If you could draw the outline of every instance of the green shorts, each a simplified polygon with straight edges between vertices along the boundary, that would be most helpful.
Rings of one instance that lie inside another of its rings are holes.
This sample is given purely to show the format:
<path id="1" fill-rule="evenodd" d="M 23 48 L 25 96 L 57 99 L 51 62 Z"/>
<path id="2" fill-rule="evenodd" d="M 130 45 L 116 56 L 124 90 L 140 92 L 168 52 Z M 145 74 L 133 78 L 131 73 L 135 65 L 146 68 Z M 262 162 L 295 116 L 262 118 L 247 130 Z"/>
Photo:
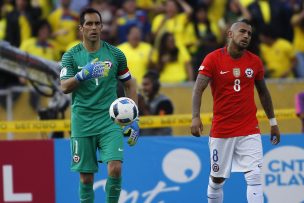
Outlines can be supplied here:
<path id="1" fill-rule="evenodd" d="M 94 173 L 98 171 L 98 162 L 102 162 L 106 163 L 113 160 L 118 160 L 123 161 L 123 135 L 121 130 L 115 130 L 105 134 L 101 134 L 96 136 L 82 137 L 72 137 L 70 141 L 72 160 L 71 170 L 73 171 L 87 173 Z"/>

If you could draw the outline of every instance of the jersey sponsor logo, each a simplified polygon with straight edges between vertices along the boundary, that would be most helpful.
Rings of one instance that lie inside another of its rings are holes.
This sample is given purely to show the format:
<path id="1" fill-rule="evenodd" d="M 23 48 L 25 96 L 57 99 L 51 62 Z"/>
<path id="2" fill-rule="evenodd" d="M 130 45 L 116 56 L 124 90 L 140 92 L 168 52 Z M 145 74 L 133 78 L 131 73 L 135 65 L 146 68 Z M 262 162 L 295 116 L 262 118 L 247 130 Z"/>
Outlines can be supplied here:
<path id="1" fill-rule="evenodd" d="M 246 77 L 251 78 L 253 77 L 254 71 L 250 68 L 246 68 L 245 73 Z"/>
<path id="2" fill-rule="evenodd" d="M 200 71 L 204 69 L 205 67 L 202 65 L 201 65 L 198 70 Z"/>
<path id="3" fill-rule="evenodd" d="M 76 163 L 78 163 L 80 161 L 80 157 L 78 155 L 74 155 L 73 157 L 73 161 Z"/>
<path id="4" fill-rule="evenodd" d="M 219 170 L 219 165 L 217 163 L 213 163 L 212 168 L 212 169 L 214 172 L 218 172 Z"/>
<path id="5" fill-rule="evenodd" d="M 240 68 L 233 68 L 233 73 L 234 77 L 238 78 L 239 76 L 240 78 Z"/>
<path id="6" fill-rule="evenodd" d="M 84 67 L 78 66 L 78 69 L 82 69 Z"/>
<path id="7" fill-rule="evenodd" d="M 63 68 L 62 68 L 60 73 L 60 77 L 62 77 L 66 76 L 67 72 L 67 68 L 65 67 Z"/>
<path id="8" fill-rule="evenodd" d="M 231 71 L 222 71 L 221 69 L 220 74 L 222 74 L 222 75 L 227 73 Z"/>

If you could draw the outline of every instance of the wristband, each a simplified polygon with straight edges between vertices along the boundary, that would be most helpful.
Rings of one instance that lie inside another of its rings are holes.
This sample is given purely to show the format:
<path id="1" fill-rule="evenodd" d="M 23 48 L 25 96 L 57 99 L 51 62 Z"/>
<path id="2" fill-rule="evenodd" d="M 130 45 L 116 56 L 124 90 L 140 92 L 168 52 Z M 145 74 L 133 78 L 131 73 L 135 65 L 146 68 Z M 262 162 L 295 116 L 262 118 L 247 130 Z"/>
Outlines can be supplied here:
<path id="1" fill-rule="evenodd" d="M 277 125 L 277 121 L 276 118 L 272 118 L 270 119 L 269 120 L 270 126 L 276 126 Z"/>
<path id="2" fill-rule="evenodd" d="M 79 72 L 74 76 L 77 81 L 79 82 L 83 80 L 83 79 L 80 74 L 80 72 Z"/>

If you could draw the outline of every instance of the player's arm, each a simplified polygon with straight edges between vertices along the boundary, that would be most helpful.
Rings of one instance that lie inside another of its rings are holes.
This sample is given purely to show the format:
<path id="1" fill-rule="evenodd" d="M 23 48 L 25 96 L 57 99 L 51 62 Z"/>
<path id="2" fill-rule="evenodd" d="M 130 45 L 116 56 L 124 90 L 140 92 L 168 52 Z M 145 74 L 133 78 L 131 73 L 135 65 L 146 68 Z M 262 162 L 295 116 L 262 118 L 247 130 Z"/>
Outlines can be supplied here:
<path id="1" fill-rule="evenodd" d="M 118 48 L 115 53 L 117 57 L 119 71 L 118 72 L 118 76 L 119 80 L 123 82 L 123 85 L 126 96 L 132 99 L 137 104 L 138 104 L 138 100 L 137 89 L 136 81 L 132 78 L 130 73 L 127 67 L 127 63 L 126 58 L 122 51 L 121 52 Z M 139 134 L 139 124 L 138 126 L 139 119 L 137 119 L 130 124 L 124 127 L 123 132 L 125 136 L 129 136 L 128 140 L 128 144 L 133 147 L 137 142 Z"/>
<path id="2" fill-rule="evenodd" d="M 66 94 L 70 93 L 77 87 L 79 82 L 78 82 L 74 76 L 75 76 L 76 72 L 74 68 L 73 67 L 73 57 L 71 53 L 70 52 L 66 52 L 62 57 L 61 64 L 60 81 L 60 85 L 62 92 Z"/>
<path id="3" fill-rule="evenodd" d="M 137 142 L 139 134 L 139 124 L 138 126 L 139 119 L 137 119 L 130 124 L 124 127 L 123 131 L 125 136 L 129 136 L 128 140 L 128 144 L 131 146 L 134 146 Z M 131 78 L 123 83 L 125 92 L 127 97 L 131 98 L 133 100 L 138 104 L 138 98 L 136 86 L 136 82 L 135 80 Z"/>
<path id="4" fill-rule="evenodd" d="M 267 87 L 264 79 L 260 80 L 255 80 L 255 84 L 261 103 L 266 114 L 270 122 L 271 128 L 271 140 L 272 144 L 278 144 L 280 141 L 280 134 L 276 119 L 274 113 L 272 101 L 270 94 Z"/>
<path id="5" fill-rule="evenodd" d="M 202 95 L 204 91 L 208 85 L 210 78 L 204 75 L 200 74 L 198 74 L 193 90 L 192 95 L 192 122 L 191 131 L 192 135 L 196 136 L 200 136 L 202 131 L 203 131 L 203 125 L 201 121 L 200 115 L 200 111 L 201 101 Z"/>
<path id="6" fill-rule="evenodd" d="M 61 80 L 60 85 L 61 85 L 61 89 L 64 94 L 67 94 L 73 92 L 74 88 L 75 90 L 76 88 L 79 84 L 79 81 L 77 80 L 73 77 L 65 80 Z"/>
<path id="7" fill-rule="evenodd" d="M 126 81 L 123 83 L 124 89 L 125 92 L 127 97 L 131 98 L 136 104 L 138 104 L 138 100 L 137 87 L 136 82 L 132 77 L 130 80 Z"/>

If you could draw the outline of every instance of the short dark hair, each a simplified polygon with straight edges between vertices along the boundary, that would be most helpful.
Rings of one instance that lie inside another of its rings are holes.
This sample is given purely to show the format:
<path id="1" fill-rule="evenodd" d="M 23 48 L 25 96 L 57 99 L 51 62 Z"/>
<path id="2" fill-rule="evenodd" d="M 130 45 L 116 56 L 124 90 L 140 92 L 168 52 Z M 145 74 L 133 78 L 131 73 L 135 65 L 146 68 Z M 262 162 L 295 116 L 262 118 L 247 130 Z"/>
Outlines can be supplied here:
<path id="1" fill-rule="evenodd" d="M 99 17 L 101 22 L 102 22 L 102 18 L 100 12 L 98 10 L 91 8 L 87 8 L 83 10 L 80 15 L 80 25 L 82 26 L 85 22 L 85 15 L 88 14 L 94 13 L 98 14 Z"/>
<path id="2" fill-rule="evenodd" d="M 251 22 L 247 19 L 241 19 L 235 22 L 237 23 L 241 22 L 239 23 L 244 23 L 248 25 L 252 26 Z"/>

